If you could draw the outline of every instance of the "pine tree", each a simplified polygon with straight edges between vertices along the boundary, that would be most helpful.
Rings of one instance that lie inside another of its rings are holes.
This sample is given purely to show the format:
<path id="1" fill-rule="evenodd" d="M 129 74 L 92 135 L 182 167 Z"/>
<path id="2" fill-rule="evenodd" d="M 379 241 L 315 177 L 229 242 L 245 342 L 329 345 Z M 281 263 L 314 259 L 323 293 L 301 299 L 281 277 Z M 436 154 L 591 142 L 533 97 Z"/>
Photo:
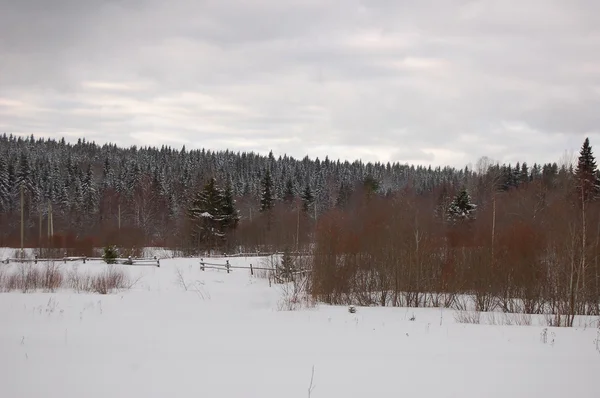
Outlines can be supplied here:
<path id="1" fill-rule="evenodd" d="M 577 185 L 578 195 L 583 201 L 588 201 L 595 198 L 599 191 L 599 183 L 597 175 L 597 167 L 588 138 L 586 138 L 581 149 L 577 167 L 575 173 L 578 183 Z"/>
<path id="2" fill-rule="evenodd" d="M 274 205 L 274 200 L 273 183 L 270 171 L 267 170 L 264 177 L 262 181 L 262 188 L 260 204 L 260 211 L 264 212 L 268 211 L 272 209 Z"/>
<path id="3" fill-rule="evenodd" d="M 459 221 L 466 220 L 471 220 L 475 218 L 476 205 L 471 202 L 471 198 L 466 189 L 462 189 L 457 195 L 450 205 L 448 209 L 448 221 L 455 223 Z"/>

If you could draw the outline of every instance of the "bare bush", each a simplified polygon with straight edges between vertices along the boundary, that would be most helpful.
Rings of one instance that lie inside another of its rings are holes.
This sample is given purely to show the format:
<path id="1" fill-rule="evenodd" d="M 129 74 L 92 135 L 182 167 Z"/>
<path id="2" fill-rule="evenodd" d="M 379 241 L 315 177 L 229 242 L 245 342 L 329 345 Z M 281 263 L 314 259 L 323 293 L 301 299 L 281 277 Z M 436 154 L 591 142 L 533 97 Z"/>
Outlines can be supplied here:
<path id="1" fill-rule="evenodd" d="M 480 324 L 481 317 L 481 313 L 477 311 L 457 311 L 454 316 L 456 322 L 460 323 L 479 324 Z"/>
<path id="2" fill-rule="evenodd" d="M 457 295 L 455 299 L 453 301 L 453 308 L 459 311 L 465 312 L 469 310 L 472 306 L 473 299 L 472 296 L 466 295 Z"/>
<path id="3" fill-rule="evenodd" d="M 532 318 L 531 314 L 519 313 L 521 314 L 513 314 L 514 324 L 520 326 L 530 326 L 532 323 Z"/>
<path id="4" fill-rule="evenodd" d="M 0 263 L 0 292 L 4 292 L 9 290 L 7 288 L 8 280 L 8 274 L 6 271 L 5 267 L 3 267 Z"/>
<path id="5" fill-rule="evenodd" d="M 42 282 L 41 274 L 38 268 L 35 267 L 30 264 L 21 264 L 19 268 L 19 272 L 15 274 L 11 284 L 15 288 L 21 290 L 24 294 L 30 291 L 34 291 L 41 288 Z"/>
<path id="6" fill-rule="evenodd" d="M 68 287 L 76 291 L 77 293 L 91 291 L 91 274 L 83 274 L 79 273 L 77 267 L 75 267 L 67 273 L 67 278 L 66 283 Z"/>
<path id="7" fill-rule="evenodd" d="M 304 274 L 297 274 L 293 282 L 285 283 L 280 285 L 281 297 L 277 305 L 277 309 L 280 311 L 291 311 L 306 308 L 311 308 L 315 306 L 316 302 L 309 293 L 309 285 L 308 285 L 310 278 Z"/>
<path id="8" fill-rule="evenodd" d="M 42 272 L 42 280 L 43 288 L 47 291 L 53 292 L 60 288 L 63 285 L 64 277 L 63 273 L 61 272 L 60 265 L 52 261 L 48 261 L 46 264 Z"/>
<path id="9" fill-rule="evenodd" d="M 487 318 L 488 324 L 492 325 L 513 326 L 511 325 L 524 326 L 530 326 L 532 322 L 532 316 L 529 314 L 525 314 L 521 313 L 517 314 L 507 313 L 491 312 L 487 314 Z"/>
<path id="10" fill-rule="evenodd" d="M 107 294 L 113 291 L 132 287 L 129 284 L 128 278 L 124 272 L 114 267 L 109 267 L 103 272 L 91 278 L 91 291 L 101 294 Z"/>

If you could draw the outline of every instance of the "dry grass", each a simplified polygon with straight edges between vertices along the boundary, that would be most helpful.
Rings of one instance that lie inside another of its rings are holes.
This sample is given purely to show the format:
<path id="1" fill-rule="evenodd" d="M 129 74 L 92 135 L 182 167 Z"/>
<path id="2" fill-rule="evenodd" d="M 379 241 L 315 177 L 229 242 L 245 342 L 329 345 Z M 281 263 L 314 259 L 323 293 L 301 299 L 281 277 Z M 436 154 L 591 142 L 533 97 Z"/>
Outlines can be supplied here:
<path id="1" fill-rule="evenodd" d="M 532 315 L 523 313 L 516 313 L 518 314 L 509 313 L 491 312 L 487 314 L 487 324 L 491 325 L 510 326 L 514 325 L 519 326 L 530 326 L 532 323 Z"/>
<path id="2" fill-rule="evenodd" d="M 21 264 L 12 272 L 0 266 L 0 292 L 20 291 L 24 293 L 42 291 L 53 292 L 61 288 L 73 289 L 77 292 L 90 292 L 102 294 L 107 294 L 117 290 L 130 289 L 135 283 L 130 282 L 126 273 L 122 270 L 113 267 L 109 267 L 97 275 L 81 274 L 76 267 L 67 272 L 62 269 L 60 263 L 50 261 L 43 265 Z"/>
<path id="3" fill-rule="evenodd" d="M 457 323 L 459 323 L 480 324 L 481 318 L 481 313 L 477 311 L 457 311 L 454 316 L 455 319 Z"/>

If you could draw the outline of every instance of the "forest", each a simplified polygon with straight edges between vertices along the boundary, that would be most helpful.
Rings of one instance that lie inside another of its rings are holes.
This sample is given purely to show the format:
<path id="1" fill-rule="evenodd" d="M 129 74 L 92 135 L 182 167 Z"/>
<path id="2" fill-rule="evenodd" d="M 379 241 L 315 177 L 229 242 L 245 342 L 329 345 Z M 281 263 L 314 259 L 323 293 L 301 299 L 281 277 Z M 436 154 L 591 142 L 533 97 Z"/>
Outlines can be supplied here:
<path id="1" fill-rule="evenodd" d="M 500 164 L 483 156 L 473 169 L 462 169 L 316 159 L 220 151 L 143 147 L 121 148 L 112 144 L 99 145 L 82 139 L 73 145 L 62 140 L 26 138 L 3 134 L 0 138 L 0 246 L 54 248 L 75 255 L 86 255 L 95 247 L 110 245 L 126 248 L 157 246 L 174 249 L 183 254 L 285 251 L 309 255 L 312 269 L 311 292 L 320 301 L 337 304 L 460 307 L 462 294 L 472 295 L 477 311 L 498 310 L 548 315 L 555 325 L 571 325 L 576 314 L 600 315 L 600 210 L 598 172 L 589 139 L 584 141 L 577 160 L 546 164 Z"/>

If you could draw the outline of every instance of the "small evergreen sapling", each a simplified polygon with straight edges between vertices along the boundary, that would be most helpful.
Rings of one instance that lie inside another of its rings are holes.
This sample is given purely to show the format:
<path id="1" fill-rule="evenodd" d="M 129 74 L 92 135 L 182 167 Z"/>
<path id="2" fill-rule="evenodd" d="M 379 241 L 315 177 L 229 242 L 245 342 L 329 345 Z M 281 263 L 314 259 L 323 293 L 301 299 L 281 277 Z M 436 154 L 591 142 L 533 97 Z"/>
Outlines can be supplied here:
<path id="1" fill-rule="evenodd" d="M 284 251 L 281 263 L 279 273 L 281 281 L 286 282 L 293 281 L 293 278 L 295 270 L 295 263 L 288 249 Z"/>
<path id="2" fill-rule="evenodd" d="M 113 245 L 109 245 L 104 248 L 103 259 L 107 264 L 115 264 L 118 257 L 118 249 Z"/>

